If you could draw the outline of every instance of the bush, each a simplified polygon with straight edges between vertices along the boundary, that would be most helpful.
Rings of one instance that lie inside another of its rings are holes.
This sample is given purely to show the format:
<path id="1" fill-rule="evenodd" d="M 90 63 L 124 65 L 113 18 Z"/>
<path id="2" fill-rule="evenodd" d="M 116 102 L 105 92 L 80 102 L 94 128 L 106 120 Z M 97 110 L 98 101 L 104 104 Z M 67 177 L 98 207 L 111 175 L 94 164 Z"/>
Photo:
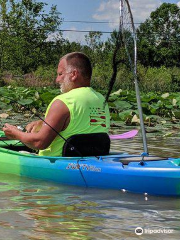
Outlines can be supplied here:
<path id="1" fill-rule="evenodd" d="M 124 65 L 122 65 L 119 69 L 118 73 L 117 74 L 117 78 L 115 84 L 115 88 L 116 90 L 119 89 L 134 90 L 134 82 L 132 73 L 130 72 L 128 68 Z"/>
<path id="2" fill-rule="evenodd" d="M 138 70 L 137 68 L 139 86 L 141 91 L 144 92 L 151 92 L 149 91 L 158 92 L 173 92 L 180 91 L 180 68 L 175 67 L 173 68 L 167 68 L 163 66 L 159 68 L 145 67 L 139 64 L 138 65 Z M 112 70 L 107 66 L 97 66 L 94 68 L 93 75 L 92 86 L 96 89 L 103 90 L 107 89 L 111 78 Z M 115 91 L 119 89 L 130 90 L 135 90 L 133 75 L 129 69 L 125 65 L 121 65 L 118 71 L 115 84 L 113 90 Z"/>
<path id="3" fill-rule="evenodd" d="M 93 69 L 92 79 L 91 86 L 96 89 L 103 90 L 108 88 L 109 82 L 112 72 L 112 68 L 110 68 L 108 64 L 104 63 L 102 67 L 100 64 L 96 64 L 94 68 Z"/>
<path id="4" fill-rule="evenodd" d="M 172 83 L 171 85 L 172 79 L 171 72 L 172 70 L 163 66 L 159 68 L 151 68 L 153 67 L 146 68 L 141 65 L 138 65 L 138 76 L 140 89 L 144 92 L 154 91 L 155 92 L 161 92 L 172 91 Z"/>
<path id="5" fill-rule="evenodd" d="M 35 72 L 34 75 L 37 80 L 38 78 L 38 80 L 42 85 L 47 86 L 53 86 L 55 84 L 55 80 L 57 75 L 57 65 L 55 68 L 54 66 L 44 67 L 40 66 Z"/>
<path id="6" fill-rule="evenodd" d="M 103 66 L 95 66 L 93 70 L 92 85 L 95 89 L 98 89 L 103 90 L 108 89 L 110 78 L 111 80 L 112 72 L 112 67 L 110 67 L 105 65 Z M 115 80 L 114 88 L 112 89 L 116 90 L 121 88 L 122 89 L 133 89 L 134 83 L 132 77 L 132 73 L 130 72 L 129 71 L 125 65 L 121 65 L 117 73 L 116 82 Z"/>
<path id="7" fill-rule="evenodd" d="M 172 68 L 167 68 L 163 66 L 159 68 L 145 67 L 142 65 L 138 64 L 138 70 L 137 68 L 139 85 L 141 91 L 146 93 L 151 91 L 156 92 L 180 92 L 180 68 L 176 67 Z M 52 66 L 46 67 L 40 66 L 36 71 L 28 74 L 22 75 L 21 71 L 11 72 L 0 72 L 0 86 L 9 85 L 18 86 L 33 87 L 54 86 L 56 77 L 57 66 Z M 98 90 L 106 92 L 108 91 L 109 82 L 111 78 L 112 74 L 112 68 L 109 64 L 105 62 L 104 64 L 96 64 L 93 70 L 92 83 L 92 87 Z M 132 73 L 126 65 L 120 65 L 117 74 L 116 81 L 114 85 L 113 92 L 119 89 L 130 90 L 135 90 L 133 75 Z"/>
<path id="8" fill-rule="evenodd" d="M 37 86 L 35 87 L 54 86 L 57 72 L 56 74 L 56 67 L 51 66 L 49 67 L 38 67 L 38 69 L 34 72 L 28 73 L 24 75 L 19 71 L 6 71 L 2 73 L 0 71 L 0 84 L 1 86 L 8 85 L 17 86 L 32 87 Z"/>
<path id="9" fill-rule="evenodd" d="M 180 92 L 180 68 L 176 67 L 175 67 L 171 69 L 171 87 L 172 91 L 176 92 Z"/>

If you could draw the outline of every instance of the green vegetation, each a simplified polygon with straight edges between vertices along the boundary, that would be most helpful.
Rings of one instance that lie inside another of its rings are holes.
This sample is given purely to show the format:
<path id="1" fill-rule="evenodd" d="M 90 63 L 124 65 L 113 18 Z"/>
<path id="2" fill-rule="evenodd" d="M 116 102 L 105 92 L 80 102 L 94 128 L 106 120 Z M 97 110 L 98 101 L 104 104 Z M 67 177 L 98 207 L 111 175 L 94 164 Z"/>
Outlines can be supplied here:
<path id="1" fill-rule="evenodd" d="M 5 110 L 9 112 L 12 110 L 16 112 L 20 112 L 24 111 L 29 110 L 35 113 L 37 111 L 41 113 L 43 113 L 53 98 L 59 94 L 59 90 L 57 89 L 53 89 L 45 87 L 41 88 L 35 88 L 15 87 L 10 86 L 6 87 L 1 87 L 0 90 L 0 100 L 1 98 L 0 105 L 0 109 L 5 111 Z"/>
<path id="2" fill-rule="evenodd" d="M 11 119 L 12 116 L 14 116 L 14 112 L 27 116 L 30 118 L 34 117 L 36 113 L 42 117 L 43 117 L 45 110 L 47 106 L 55 96 L 59 94 L 59 90 L 47 87 L 41 88 L 35 88 L 15 87 L 10 86 L 6 87 L 0 87 L 0 112 L 6 113 L 5 118 Z M 180 93 L 157 93 L 149 92 L 141 95 L 142 104 L 144 115 L 144 121 L 147 126 L 152 127 L 159 127 L 159 125 L 163 125 L 165 127 L 172 127 L 172 124 L 177 127 L 180 120 Z M 136 100 L 135 92 L 126 90 L 119 89 L 119 90 L 111 94 L 109 101 L 109 105 L 112 119 L 112 122 L 118 120 L 119 124 L 131 126 L 135 125 L 139 126 L 139 119 Z"/>
<path id="3" fill-rule="evenodd" d="M 14 117 L 13 112 L 18 112 L 27 116 L 32 117 L 32 112 L 37 112 L 43 115 L 48 103 L 60 92 L 55 88 L 54 81 L 56 77 L 56 69 L 60 57 L 69 52 L 76 51 L 81 51 L 88 55 L 91 60 L 94 69 L 92 81 L 92 86 L 106 94 L 107 92 L 108 84 L 112 74 L 112 59 L 116 41 L 117 32 L 115 30 L 105 42 L 101 40 L 102 36 L 102 32 L 91 32 L 85 36 L 86 44 L 71 42 L 63 38 L 63 34 L 61 30 L 62 19 L 61 14 L 57 12 L 56 6 L 52 6 L 48 14 L 44 12 L 45 3 L 33 0 L 0 0 L 0 99 L 0 111 L 7 114 L 0 117 L 9 118 Z M 138 77 L 141 94 L 145 125 L 150 126 L 159 127 L 159 124 L 166 126 L 179 123 L 180 115 L 180 23 L 180 8 L 175 4 L 163 3 L 156 11 L 152 12 L 149 18 L 137 28 L 138 60 Z M 110 96 L 109 103 L 112 119 L 126 125 L 138 125 L 139 120 L 138 117 L 136 100 L 132 75 L 128 64 L 128 60 L 124 58 L 126 50 L 122 49 L 117 57 L 124 60 L 119 63 L 115 86 L 113 90 L 118 91 Z M 31 109 L 31 113 L 27 110 Z"/>
<path id="4" fill-rule="evenodd" d="M 167 3 L 163 3 L 156 11 L 152 12 L 149 18 L 143 23 L 142 23 L 138 29 L 139 51 L 139 59 L 142 64 L 146 66 L 158 67 L 163 65 L 167 67 L 180 66 L 180 45 L 180 8 L 175 4 Z"/>
<path id="5" fill-rule="evenodd" d="M 154 126 L 158 123 L 162 123 L 168 118 L 174 123 L 178 123 L 180 118 L 180 93 L 164 93 L 164 94 L 149 92 L 141 95 L 142 106 L 144 114 L 144 119 L 145 123 L 149 126 Z M 127 124 L 138 124 L 139 122 L 137 107 L 136 98 L 135 93 L 131 91 L 125 91 L 120 89 L 112 94 L 109 100 L 109 104 L 112 115 L 112 119 L 120 121 L 124 121 Z"/>

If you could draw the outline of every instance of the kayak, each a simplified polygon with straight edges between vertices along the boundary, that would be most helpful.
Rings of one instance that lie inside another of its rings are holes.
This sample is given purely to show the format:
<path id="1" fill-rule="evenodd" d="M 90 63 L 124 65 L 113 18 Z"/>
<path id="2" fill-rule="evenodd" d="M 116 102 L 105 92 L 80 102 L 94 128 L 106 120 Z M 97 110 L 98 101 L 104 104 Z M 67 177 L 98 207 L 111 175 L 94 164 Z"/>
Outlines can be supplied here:
<path id="1" fill-rule="evenodd" d="M 35 155 L 21 151 L 25 149 L 23 145 L 14 140 L 5 140 L 0 143 L 0 173 L 6 174 L 10 174 L 48 181 L 58 182 L 56 183 L 85 187 L 94 188 L 113 189 L 137 193 L 141 193 L 153 195 L 176 196 L 180 196 L 180 158 L 164 158 L 153 156 L 147 156 L 143 158 L 141 155 L 132 155 L 124 153 L 112 153 L 107 156 L 94 157 L 96 156 L 88 157 L 47 157 Z"/>

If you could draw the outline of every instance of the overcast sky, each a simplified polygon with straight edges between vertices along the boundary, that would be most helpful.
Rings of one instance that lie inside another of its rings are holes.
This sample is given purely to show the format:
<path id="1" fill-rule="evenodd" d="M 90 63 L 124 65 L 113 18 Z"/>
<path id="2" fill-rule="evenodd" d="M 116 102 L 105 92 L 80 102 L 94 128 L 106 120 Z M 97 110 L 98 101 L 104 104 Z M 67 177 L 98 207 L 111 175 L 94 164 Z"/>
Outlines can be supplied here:
<path id="1" fill-rule="evenodd" d="M 48 4 L 47 9 L 49 9 L 51 5 L 57 5 L 57 10 L 61 13 L 61 17 L 66 21 L 105 21 L 110 23 L 105 24 L 101 23 L 97 24 L 93 23 L 85 23 L 65 22 L 62 24 L 61 29 L 72 30 L 84 30 L 107 31 L 111 31 L 118 27 L 119 13 L 119 0 L 50 0 L 40 0 Z M 180 7 L 180 0 L 129 0 L 134 18 L 134 22 L 137 23 L 143 22 L 147 18 L 148 18 L 151 12 L 153 11 L 163 3 L 165 2 L 170 3 L 177 3 Z M 64 32 L 63 36 L 67 38 L 71 41 L 78 41 L 80 42 L 84 40 L 84 33 L 70 32 Z M 108 36 L 108 34 L 104 34 L 104 36 Z"/>

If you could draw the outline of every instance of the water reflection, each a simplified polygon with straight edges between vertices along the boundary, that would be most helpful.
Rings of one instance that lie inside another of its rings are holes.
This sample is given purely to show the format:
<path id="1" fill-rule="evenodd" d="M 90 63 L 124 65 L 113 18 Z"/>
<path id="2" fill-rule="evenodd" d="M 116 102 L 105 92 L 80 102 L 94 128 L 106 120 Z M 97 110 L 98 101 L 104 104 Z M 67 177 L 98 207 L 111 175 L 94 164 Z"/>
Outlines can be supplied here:
<path id="1" fill-rule="evenodd" d="M 173 230 L 173 234 L 158 234 L 142 236 L 138 236 L 138 239 L 179 239 L 180 213 L 180 198 L 171 198 L 148 196 L 119 191 L 114 191 L 94 189 L 88 189 L 76 187 L 63 186 L 43 181 L 38 181 L 30 179 L 0 174 L 0 239 L 46 239 L 50 240 L 57 239 L 81 239 L 85 240 L 96 239 L 136 239 L 137 237 L 134 231 L 136 227 L 155 229 L 160 229 L 168 228 Z M 161 137 L 157 138 L 148 138 L 150 153 L 165 156 L 178 156 L 179 143 L 177 139 L 169 138 L 167 139 Z M 131 140 L 115 141 L 112 146 L 112 150 L 134 153 L 139 153 L 143 151 L 139 136 Z M 144 200 L 146 196 L 149 200 Z"/>

